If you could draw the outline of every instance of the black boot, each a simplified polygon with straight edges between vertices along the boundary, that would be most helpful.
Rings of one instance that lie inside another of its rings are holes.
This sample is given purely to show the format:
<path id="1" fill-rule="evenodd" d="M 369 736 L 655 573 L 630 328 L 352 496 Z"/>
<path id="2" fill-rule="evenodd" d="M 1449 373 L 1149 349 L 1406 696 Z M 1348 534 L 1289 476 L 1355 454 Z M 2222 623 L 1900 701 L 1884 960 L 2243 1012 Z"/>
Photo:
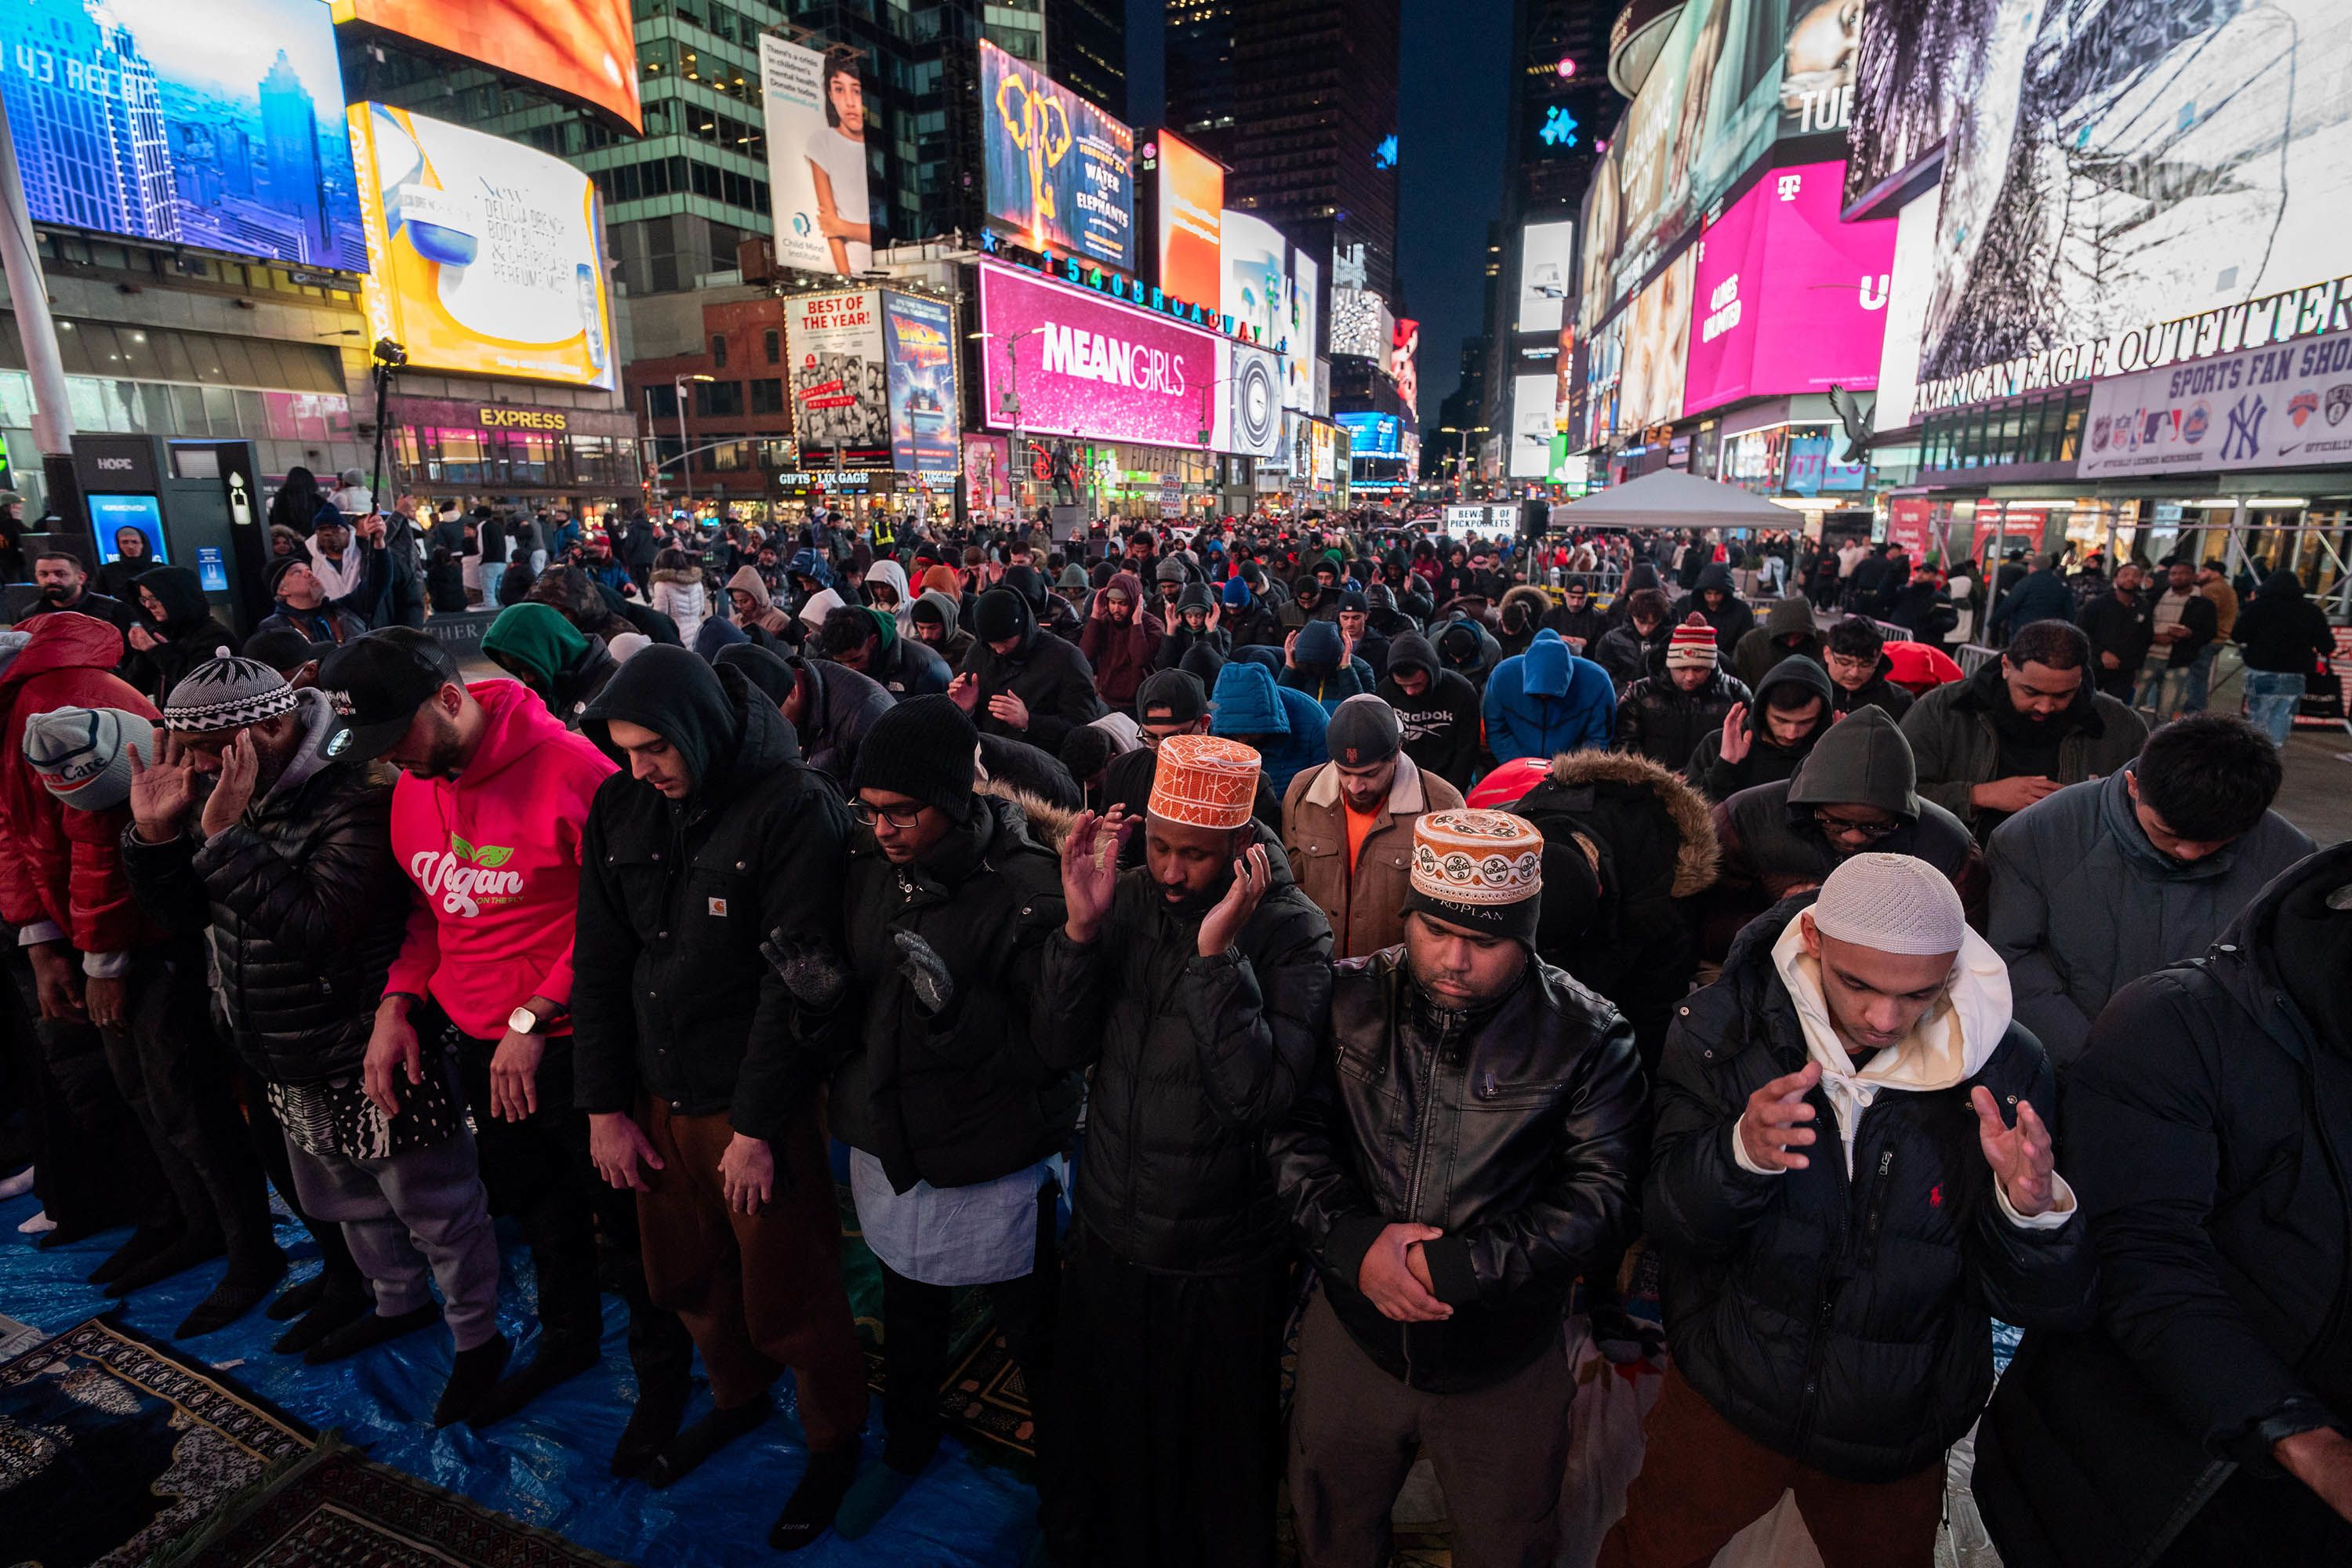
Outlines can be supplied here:
<path id="1" fill-rule="evenodd" d="M 180 1237 L 184 1228 L 176 1216 L 167 1221 L 159 1220 L 142 1223 L 123 1243 L 86 1277 L 86 1283 L 103 1286 L 111 1283 L 131 1268 L 146 1261 Z M 40 1246 L 49 1246 L 51 1238 L 66 1234 L 63 1226 L 43 1237 Z"/>
<path id="2" fill-rule="evenodd" d="M 730 1410 L 716 1409 L 677 1433 L 644 1471 L 646 1484 L 657 1489 L 675 1484 L 730 1442 L 751 1432 L 765 1422 L 773 1410 L 771 1399 L 765 1394 Z"/>
<path id="3" fill-rule="evenodd" d="M 225 1255 L 226 1241 L 217 1228 L 207 1226 L 182 1234 L 176 1240 L 121 1273 L 104 1289 L 106 1297 L 121 1299 Z"/>
<path id="4" fill-rule="evenodd" d="M 795 1552 L 811 1544 L 828 1530 L 858 1470 L 859 1451 L 854 1443 L 847 1447 L 829 1453 L 812 1453 L 806 1472 L 769 1532 L 769 1546 L 780 1552 Z"/>
<path id="5" fill-rule="evenodd" d="M 594 1339 L 559 1334 L 544 1336 L 530 1362 L 502 1378 L 466 1417 L 469 1425 L 479 1430 L 512 1415 L 540 1395 L 594 1368 L 601 1360 L 601 1346 Z"/>
<path id="6" fill-rule="evenodd" d="M 683 1383 L 648 1388 L 642 1384 L 629 1419 L 611 1458 L 608 1469 L 614 1478 L 628 1479 L 643 1475 L 678 1432 L 691 1388 Z"/>
<path id="7" fill-rule="evenodd" d="M 322 1335 L 303 1352 L 306 1364 L 320 1365 L 352 1355 L 439 1322 L 442 1310 L 431 1300 L 407 1312 L 390 1317 L 373 1312 L 352 1319 L 341 1327 Z"/>
<path id="8" fill-rule="evenodd" d="M 451 1373 L 432 1414 L 433 1427 L 444 1427 L 467 1417 L 492 1392 L 504 1368 L 510 1350 L 509 1342 L 499 1333 L 483 1344 L 456 1352 Z"/>
<path id="9" fill-rule="evenodd" d="M 289 1263 L 283 1251 L 272 1245 L 267 1252 L 247 1259 L 235 1261 L 211 1293 L 182 1321 L 174 1331 L 173 1338 L 191 1338 L 211 1333 L 230 1324 L 260 1302 L 284 1276 Z"/>
<path id="10" fill-rule="evenodd" d="M 321 1276 L 322 1284 L 298 1319 L 271 1344 L 273 1353 L 289 1355 L 305 1353 L 338 1331 L 357 1321 L 362 1315 L 373 1315 L 373 1295 L 363 1277 L 349 1280 Z M 280 1303 L 296 1292 L 291 1290 L 280 1294 Z"/>

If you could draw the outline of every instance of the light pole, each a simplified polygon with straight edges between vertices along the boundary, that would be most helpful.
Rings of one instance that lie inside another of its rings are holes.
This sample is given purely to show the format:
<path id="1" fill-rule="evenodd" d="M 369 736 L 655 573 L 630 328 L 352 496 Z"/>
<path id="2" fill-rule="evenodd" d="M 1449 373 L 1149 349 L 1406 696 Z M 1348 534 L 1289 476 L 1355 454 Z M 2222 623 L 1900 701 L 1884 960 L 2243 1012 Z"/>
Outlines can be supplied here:
<path id="1" fill-rule="evenodd" d="M 1462 469 L 1466 460 L 1466 447 L 1468 435 L 1490 433 L 1490 427 L 1485 426 L 1462 427 L 1440 426 L 1440 434 L 1454 434 L 1459 437 L 1454 475 L 1455 499 L 1458 504 L 1465 499 Z"/>
<path id="2" fill-rule="evenodd" d="M 684 455 L 689 447 L 687 423 L 688 385 L 689 382 L 708 384 L 714 383 L 716 378 L 709 374 L 694 373 L 675 376 L 674 383 L 681 447 L 680 473 L 679 479 L 681 497 L 689 514 L 691 510 L 690 469 Z"/>
<path id="3" fill-rule="evenodd" d="M 1044 331 L 1043 324 L 1009 334 L 984 331 L 972 331 L 966 335 L 971 341 L 1003 339 L 1005 347 L 1008 367 L 1008 386 L 1003 400 L 1003 410 L 1012 421 L 1008 455 L 1008 483 L 1012 488 L 1014 510 L 1017 515 L 1024 508 L 1019 479 L 1024 468 L 1023 437 L 1017 370 L 1017 345 L 1024 338 Z"/>

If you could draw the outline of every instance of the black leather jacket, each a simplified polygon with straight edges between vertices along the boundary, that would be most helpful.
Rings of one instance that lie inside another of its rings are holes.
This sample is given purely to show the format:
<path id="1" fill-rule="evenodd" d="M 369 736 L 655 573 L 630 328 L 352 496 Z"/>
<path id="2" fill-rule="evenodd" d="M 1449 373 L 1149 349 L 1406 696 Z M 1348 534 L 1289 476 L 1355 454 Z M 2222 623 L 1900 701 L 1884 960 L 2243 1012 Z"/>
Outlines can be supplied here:
<path id="1" fill-rule="evenodd" d="M 1492 1384 L 1530 1363 L 1559 1334 L 1572 1282 L 1588 1260 L 1613 1256 L 1633 1229 L 1633 1202 L 1646 1158 L 1645 1089 L 1631 1028 L 1612 1005 L 1559 970 L 1532 958 L 1517 988 L 1481 1012 L 1441 1012 L 1410 980 L 1402 946 L 1335 965 L 1330 1052 L 1322 1055 L 1312 1087 L 1271 1138 L 1278 1189 L 1339 1318 L 1374 1362 L 1419 1390 L 1456 1393 Z M 1385 1318 L 1356 1287 L 1363 1258 L 1385 1226 L 1411 1221 L 1446 1231 L 1423 1249 L 1437 1296 L 1456 1310 L 1446 1321 L 1407 1325 Z"/>

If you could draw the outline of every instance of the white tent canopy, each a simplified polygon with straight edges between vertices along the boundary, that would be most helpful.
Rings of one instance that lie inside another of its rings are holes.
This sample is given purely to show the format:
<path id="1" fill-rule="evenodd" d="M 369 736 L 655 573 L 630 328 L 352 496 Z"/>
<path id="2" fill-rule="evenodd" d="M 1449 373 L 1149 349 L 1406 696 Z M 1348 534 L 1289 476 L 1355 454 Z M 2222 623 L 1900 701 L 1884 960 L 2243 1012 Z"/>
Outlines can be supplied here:
<path id="1" fill-rule="evenodd" d="M 1679 469 L 1662 469 L 1552 509 L 1551 526 L 1643 529 L 1676 528 L 1716 528 L 1791 529 L 1801 524 L 1801 517 L 1736 487 L 1697 478 Z"/>

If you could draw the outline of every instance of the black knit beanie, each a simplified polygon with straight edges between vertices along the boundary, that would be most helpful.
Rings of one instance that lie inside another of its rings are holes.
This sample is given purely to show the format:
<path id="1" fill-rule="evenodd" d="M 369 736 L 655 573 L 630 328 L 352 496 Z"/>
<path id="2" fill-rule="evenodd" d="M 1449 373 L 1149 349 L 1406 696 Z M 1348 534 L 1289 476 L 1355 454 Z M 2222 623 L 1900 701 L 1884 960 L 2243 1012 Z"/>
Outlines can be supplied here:
<path id="1" fill-rule="evenodd" d="M 960 823 L 967 819 L 971 806 L 978 731 L 965 712 L 944 694 L 909 698 L 888 710 L 870 728 L 861 742 L 850 784 L 853 791 L 873 788 L 900 795 L 935 807 Z"/>
<path id="2" fill-rule="evenodd" d="M 992 588 L 980 595 L 974 609 L 974 631 L 983 641 L 993 642 L 1018 635 L 1024 629 L 1018 595 L 1010 589 Z"/>

